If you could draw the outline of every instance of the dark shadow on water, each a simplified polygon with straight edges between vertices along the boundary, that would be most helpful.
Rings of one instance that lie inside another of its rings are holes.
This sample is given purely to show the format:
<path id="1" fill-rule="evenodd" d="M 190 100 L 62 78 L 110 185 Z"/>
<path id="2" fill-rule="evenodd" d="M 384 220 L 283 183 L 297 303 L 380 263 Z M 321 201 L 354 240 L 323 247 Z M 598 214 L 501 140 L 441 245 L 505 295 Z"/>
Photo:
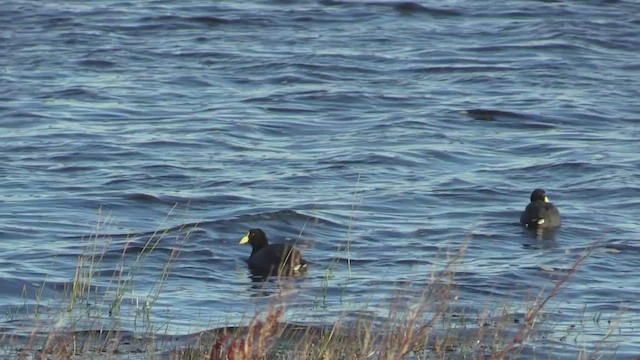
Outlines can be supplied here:
<path id="1" fill-rule="evenodd" d="M 251 285 L 248 287 L 248 291 L 251 293 L 250 297 L 267 297 L 275 294 L 283 290 L 288 290 L 294 288 L 305 276 L 306 272 L 296 274 L 287 276 L 283 275 L 275 275 L 267 271 L 258 270 L 254 269 L 250 269 L 248 276 L 251 281 Z"/>
<path id="2" fill-rule="evenodd" d="M 531 118 L 529 115 L 525 114 L 507 111 L 502 110 L 488 109 L 470 109 L 463 112 L 468 116 L 476 120 L 485 121 L 494 121 L 498 119 L 508 118 L 509 119 L 527 119 Z"/>
<path id="3" fill-rule="evenodd" d="M 528 241 L 522 244 L 524 248 L 537 250 L 544 249 L 548 249 L 553 248 L 558 246 L 556 241 L 557 235 L 557 229 L 543 230 L 532 230 L 522 229 L 523 233 Z"/>
<path id="4" fill-rule="evenodd" d="M 557 234 L 558 229 L 549 229 L 545 230 L 537 229 L 531 229 L 533 230 L 525 229 L 523 227 L 523 233 L 527 234 L 528 237 L 533 238 L 539 240 L 556 240 Z"/>

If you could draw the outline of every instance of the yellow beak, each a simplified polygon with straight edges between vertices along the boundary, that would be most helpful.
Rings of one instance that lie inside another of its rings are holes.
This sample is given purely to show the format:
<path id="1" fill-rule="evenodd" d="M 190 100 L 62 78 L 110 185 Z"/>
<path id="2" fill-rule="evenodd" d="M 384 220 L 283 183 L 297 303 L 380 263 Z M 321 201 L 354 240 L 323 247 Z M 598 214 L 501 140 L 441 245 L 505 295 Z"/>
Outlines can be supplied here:
<path id="1" fill-rule="evenodd" d="M 546 200 L 544 201 L 548 203 L 549 202 L 550 202 L 548 197 L 546 195 L 544 200 Z"/>
<path id="2" fill-rule="evenodd" d="M 239 244 L 245 244 L 249 242 L 249 233 L 246 234 L 248 235 L 246 235 L 240 240 Z"/>

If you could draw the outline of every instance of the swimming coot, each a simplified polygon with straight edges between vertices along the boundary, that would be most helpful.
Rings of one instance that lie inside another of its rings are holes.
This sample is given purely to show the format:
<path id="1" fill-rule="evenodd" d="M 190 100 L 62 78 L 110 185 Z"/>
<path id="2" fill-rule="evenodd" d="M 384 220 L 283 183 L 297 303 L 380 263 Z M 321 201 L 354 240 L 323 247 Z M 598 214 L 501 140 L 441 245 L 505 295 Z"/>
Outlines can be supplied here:
<path id="1" fill-rule="evenodd" d="M 253 272 L 262 275 L 293 275 L 305 271 L 307 267 L 307 263 L 302 257 L 301 253 L 292 246 L 287 244 L 269 244 L 266 235 L 262 229 L 252 229 L 240 240 L 240 244 L 244 244 L 249 243 L 252 247 L 252 252 L 250 256 L 247 260 L 248 265 Z"/>
<path id="2" fill-rule="evenodd" d="M 522 213 L 521 215 L 520 222 L 525 228 L 533 230 L 545 230 L 559 227 L 561 223 L 560 214 L 558 208 L 550 202 L 544 189 L 535 189 L 530 196 L 530 202 Z"/>

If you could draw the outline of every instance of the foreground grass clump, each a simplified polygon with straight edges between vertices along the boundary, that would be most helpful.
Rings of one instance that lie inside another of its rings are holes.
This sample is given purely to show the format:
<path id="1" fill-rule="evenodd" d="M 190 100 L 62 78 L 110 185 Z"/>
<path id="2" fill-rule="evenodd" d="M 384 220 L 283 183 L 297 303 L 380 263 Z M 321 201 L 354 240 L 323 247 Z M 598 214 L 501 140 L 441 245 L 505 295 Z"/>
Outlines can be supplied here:
<path id="1" fill-rule="evenodd" d="M 111 358 L 124 350 L 139 353 L 148 351 L 151 355 L 157 347 L 155 343 L 157 329 L 151 317 L 152 310 L 161 293 L 186 241 L 195 227 L 194 225 L 155 231 L 149 234 L 138 236 L 128 236 L 115 245 L 112 236 L 101 234 L 111 221 L 110 215 L 103 218 L 100 210 L 96 231 L 82 242 L 87 244 L 78 258 L 71 281 L 45 281 L 35 291 L 35 299 L 31 300 L 26 285 L 23 291 L 24 305 L 13 313 L 5 314 L 8 320 L 6 328 L 0 325 L 0 357 L 11 359 L 81 359 L 107 356 Z M 163 262 L 158 278 L 153 282 L 144 284 L 145 293 L 135 293 L 134 280 L 143 265 L 152 254 L 162 256 Z M 174 245 L 162 254 L 157 254 L 158 246 L 169 238 Z M 43 294 L 49 292 L 52 298 L 47 299 Z M 103 273 L 111 274 L 111 278 L 104 278 Z"/>
<path id="2" fill-rule="evenodd" d="M 222 327 L 187 335 L 173 336 L 165 334 L 163 324 L 154 323 L 151 310 L 158 299 L 180 254 L 181 248 L 195 227 L 153 232 L 143 241 L 127 239 L 124 243 L 120 261 L 110 281 L 97 279 L 113 239 L 108 237 L 92 236 L 91 246 L 78 259 L 73 281 L 64 289 L 64 297 L 43 305 L 41 292 L 37 295 L 36 308 L 45 307 L 52 311 L 36 314 L 34 321 L 20 329 L 1 329 L 0 352 L 5 358 L 28 359 L 168 359 L 176 360 L 331 359 L 515 359 L 544 319 L 544 308 L 563 288 L 587 258 L 588 252 L 578 257 L 569 271 L 555 282 L 551 290 L 530 302 L 520 322 L 510 321 L 508 308 L 490 311 L 499 315 L 476 316 L 475 321 L 467 321 L 469 316 L 453 310 L 457 297 L 454 275 L 464 255 L 464 248 L 443 262 L 442 269 L 433 269 L 429 283 L 421 290 L 400 294 L 389 302 L 387 314 L 382 318 L 372 318 L 364 308 L 359 317 L 346 316 L 330 324 L 314 326 L 295 324 L 285 320 L 295 312 L 287 311 L 287 297 L 275 295 L 268 307 L 257 313 L 247 326 Z M 169 236 L 177 246 L 165 255 L 166 263 L 154 284 L 148 284 L 146 295 L 132 296 L 135 275 L 140 271 L 142 264 Z M 482 323 L 469 330 L 467 323 Z M 496 320 L 488 324 L 486 317 Z"/>
<path id="3" fill-rule="evenodd" d="M 461 253 L 448 263 L 444 271 L 435 273 L 431 284 L 416 298 L 411 300 L 411 304 L 404 304 L 400 301 L 394 303 L 385 322 L 365 317 L 355 321 L 345 319 L 328 326 L 301 326 L 281 321 L 285 305 L 271 305 L 247 327 L 218 329 L 200 335 L 198 345 L 172 352 L 171 359 L 247 360 L 252 359 L 354 359 L 509 359 L 518 357 L 524 345 L 544 320 L 543 310 L 550 300 L 557 296 L 563 287 L 583 263 L 589 254 L 583 254 L 576 261 L 569 272 L 555 282 L 551 290 L 545 296 L 541 295 L 530 303 L 521 321 L 513 321 L 507 308 L 503 308 L 503 316 L 498 316 L 495 326 L 482 325 L 472 331 L 465 331 L 465 326 L 449 321 L 455 317 L 448 313 L 451 303 L 455 301 L 454 287 L 451 281 L 452 269 L 462 257 Z"/>

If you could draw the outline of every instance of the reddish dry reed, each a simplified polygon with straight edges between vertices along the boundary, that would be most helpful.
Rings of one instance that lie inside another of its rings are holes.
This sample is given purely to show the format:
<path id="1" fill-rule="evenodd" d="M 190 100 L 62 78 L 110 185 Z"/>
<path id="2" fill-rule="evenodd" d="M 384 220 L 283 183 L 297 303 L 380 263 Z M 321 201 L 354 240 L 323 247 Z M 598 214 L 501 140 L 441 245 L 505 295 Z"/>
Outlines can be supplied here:
<path id="1" fill-rule="evenodd" d="M 235 334 L 225 330 L 222 335 L 212 346 L 208 358 L 210 360 L 254 360 L 265 359 L 268 353 L 277 341 L 281 332 L 279 324 L 284 311 L 282 307 L 276 308 L 271 308 L 264 321 L 255 318 L 249 326 L 245 334 Z"/>

